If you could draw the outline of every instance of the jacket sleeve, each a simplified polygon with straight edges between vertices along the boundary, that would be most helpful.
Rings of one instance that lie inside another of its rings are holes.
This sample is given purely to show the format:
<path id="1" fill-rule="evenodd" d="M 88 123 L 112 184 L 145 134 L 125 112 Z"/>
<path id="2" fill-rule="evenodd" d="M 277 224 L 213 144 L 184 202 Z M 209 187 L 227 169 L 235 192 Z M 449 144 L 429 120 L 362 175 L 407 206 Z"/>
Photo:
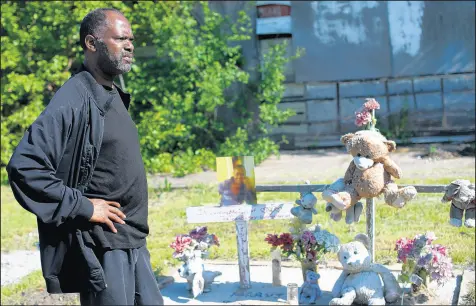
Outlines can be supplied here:
<path id="1" fill-rule="evenodd" d="M 28 129 L 15 150 L 7 166 L 7 170 L 11 187 L 15 197 L 22 207 L 36 215 L 44 223 L 52 223 L 58 226 L 68 220 L 79 216 L 89 220 L 93 213 L 93 204 L 82 195 L 80 191 L 66 186 L 62 180 L 55 176 L 56 171 L 64 153 L 68 139 L 71 126 L 74 121 L 72 109 L 64 106 L 52 111 L 45 110 Z"/>

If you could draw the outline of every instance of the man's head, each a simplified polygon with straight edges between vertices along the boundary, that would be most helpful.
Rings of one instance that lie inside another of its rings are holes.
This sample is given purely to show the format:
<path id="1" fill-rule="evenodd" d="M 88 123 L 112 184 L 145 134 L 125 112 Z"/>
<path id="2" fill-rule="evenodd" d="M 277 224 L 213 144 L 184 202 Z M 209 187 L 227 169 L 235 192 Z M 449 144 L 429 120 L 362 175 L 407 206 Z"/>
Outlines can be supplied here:
<path id="1" fill-rule="evenodd" d="M 80 31 L 80 39 L 81 45 L 85 53 L 86 60 L 91 66 L 99 68 L 105 75 L 114 76 L 130 71 L 133 57 L 133 53 L 134 47 L 132 43 L 133 37 L 131 27 L 128 21 L 120 11 L 110 8 L 100 8 L 92 11 L 86 15 L 81 24 Z"/>
<path id="2" fill-rule="evenodd" d="M 239 183 L 243 183 L 244 181 L 245 176 L 246 172 L 244 166 L 240 165 L 236 165 L 234 169 L 234 180 Z"/>

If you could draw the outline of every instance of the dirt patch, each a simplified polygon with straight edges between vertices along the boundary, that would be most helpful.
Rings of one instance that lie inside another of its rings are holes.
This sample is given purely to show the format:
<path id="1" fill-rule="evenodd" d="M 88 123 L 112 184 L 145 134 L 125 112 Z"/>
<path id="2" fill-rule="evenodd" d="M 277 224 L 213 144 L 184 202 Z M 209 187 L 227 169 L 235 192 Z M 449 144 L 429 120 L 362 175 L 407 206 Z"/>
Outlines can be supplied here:
<path id="1" fill-rule="evenodd" d="M 461 157 L 474 157 L 476 152 L 474 143 L 470 144 L 450 145 L 430 145 L 427 149 L 427 153 L 418 157 L 425 159 L 435 160 L 450 159 Z"/>
<path id="2" fill-rule="evenodd" d="M 2 305 L 79 305 L 79 294 L 49 294 L 45 289 L 41 289 L 39 290 L 27 290 L 22 292 L 21 295 L 22 296 L 21 301 L 16 300 L 2 299 Z"/>

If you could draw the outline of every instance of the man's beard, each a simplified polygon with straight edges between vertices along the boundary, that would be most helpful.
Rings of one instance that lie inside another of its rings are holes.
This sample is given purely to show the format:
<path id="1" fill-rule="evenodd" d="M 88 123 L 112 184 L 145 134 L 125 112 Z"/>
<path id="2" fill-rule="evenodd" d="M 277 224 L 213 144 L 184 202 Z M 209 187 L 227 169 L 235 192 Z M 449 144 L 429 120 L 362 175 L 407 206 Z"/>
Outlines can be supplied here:
<path id="1" fill-rule="evenodd" d="M 122 53 L 116 58 L 110 53 L 105 43 L 101 41 L 97 41 L 97 51 L 99 52 L 98 65 L 101 69 L 101 70 L 110 75 L 119 75 L 131 71 L 131 64 L 125 63 L 124 64 L 123 59 L 124 53 Z"/>

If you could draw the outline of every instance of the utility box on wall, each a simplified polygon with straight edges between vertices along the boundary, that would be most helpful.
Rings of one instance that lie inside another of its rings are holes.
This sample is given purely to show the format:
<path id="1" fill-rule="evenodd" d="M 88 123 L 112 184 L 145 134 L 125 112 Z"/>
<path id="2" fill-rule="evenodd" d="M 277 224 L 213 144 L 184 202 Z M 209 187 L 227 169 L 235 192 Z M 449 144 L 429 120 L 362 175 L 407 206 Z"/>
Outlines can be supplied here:
<path id="1" fill-rule="evenodd" d="M 261 64 L 263 61 L 263 55 L 267 53 L 269 49 L 278 44 L 283 43 L 287 43 L 286 55 L 289 57 L 293 55 L 292 36 L 291 9 L 291 1 L 257 1 L 256 5 L 257 9 L 256 32 L 259 43 L 259 51 Z M 288 62 L 284 72 L 287 82 L 294 82 L 294 68 L 292 62 Z"/>

